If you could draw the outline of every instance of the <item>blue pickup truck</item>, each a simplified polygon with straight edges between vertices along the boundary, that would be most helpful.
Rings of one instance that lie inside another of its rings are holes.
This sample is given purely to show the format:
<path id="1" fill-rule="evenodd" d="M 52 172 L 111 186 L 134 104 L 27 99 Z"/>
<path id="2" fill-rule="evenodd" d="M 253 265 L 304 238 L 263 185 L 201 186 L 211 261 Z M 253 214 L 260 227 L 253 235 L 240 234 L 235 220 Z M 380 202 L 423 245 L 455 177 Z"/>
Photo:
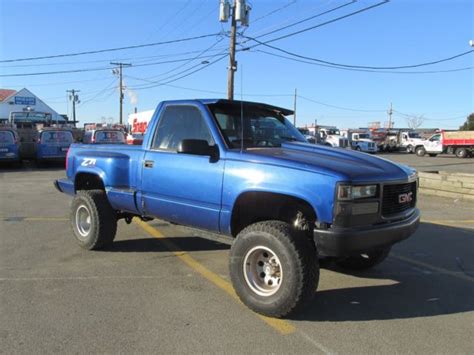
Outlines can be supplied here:
<path id="1" fill-rule="evenodd" d="M 351 269 L 367 269 L 386 259 L 393 244 L 409 237 L 418 228 L 420 213 L 416 206 L 418 178 L 414 169 L 363 153 L 307 143 L 303 136 L 284 116 L 293 114 L 291 110 L 266 104 L 218 99 L 167 101 L 159 104 L 151 120 L 141 146 L 122 145 L 72 144 L 66 160 L 67 178 L 54 181 L 57 190 L 74 196 L 70 216 L 73 233 L 80 246 L 87 249 L 105 248 L 113 242 L 119 218 L 130 223 L 134 216 L 146 220 L 156 218 L 234 237 L 230 253 L 229 269 L 233 285 L 241 300 L 250 308 L 264 315 L 282 317 L 296 311 L 313 296 L 319 282 L 319 259 L 331 257 L 339 266 Z"/>

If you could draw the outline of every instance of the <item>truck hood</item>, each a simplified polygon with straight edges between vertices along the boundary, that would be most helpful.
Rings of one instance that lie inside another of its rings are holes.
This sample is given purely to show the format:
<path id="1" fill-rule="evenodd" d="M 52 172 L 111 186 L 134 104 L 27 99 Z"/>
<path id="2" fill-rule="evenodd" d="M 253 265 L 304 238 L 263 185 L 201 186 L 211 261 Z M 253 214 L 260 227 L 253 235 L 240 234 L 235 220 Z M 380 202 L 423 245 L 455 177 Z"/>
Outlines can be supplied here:
<path id="1" fill-rule="evenodd" d="M 246 158 L 255 162 L 271 164 L 296 169 L 310 170 L 319 173 L 337 177 L 340 181 L 365 182 L 373 182 L 403 180 L 407 180 L 409 176 L 413 175 L 416 171 L 408 166 L 397 164 L 387 160 L 367 154 L 344 149 L 327 147 L 319 145 L 297 142 L 283 143 L 280 148 L 253 148 L 245 151 Z"/>

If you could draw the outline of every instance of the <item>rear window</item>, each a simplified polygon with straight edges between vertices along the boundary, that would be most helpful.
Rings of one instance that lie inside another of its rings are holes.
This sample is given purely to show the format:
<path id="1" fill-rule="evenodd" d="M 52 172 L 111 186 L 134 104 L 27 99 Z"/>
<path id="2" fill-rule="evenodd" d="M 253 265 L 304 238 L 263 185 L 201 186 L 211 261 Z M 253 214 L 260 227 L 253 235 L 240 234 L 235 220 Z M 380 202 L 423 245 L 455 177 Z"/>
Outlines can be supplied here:
<path id="1" fill-rule="evenodd" d="M 71 144 L 73 141 L 73 137 L 71 132 L 65 131 L 45 131 L 47 132 L 42 132 L 41 137 L 41 143 L 48 144 L 60 143 L 63 144 Z"/>
<path id="2" fill-rule="evenodd" d="M 8 131 L 0 131 L 0 144 L 14 144 L 14 136 L 12 132 Z"/>
<path id="3" fill-rule="evenodd" d="M 125 136 L 123 132 L 119 131 L 96 131 L 95 134 L 95 142 L 98 143 L 125 143 Z"/>

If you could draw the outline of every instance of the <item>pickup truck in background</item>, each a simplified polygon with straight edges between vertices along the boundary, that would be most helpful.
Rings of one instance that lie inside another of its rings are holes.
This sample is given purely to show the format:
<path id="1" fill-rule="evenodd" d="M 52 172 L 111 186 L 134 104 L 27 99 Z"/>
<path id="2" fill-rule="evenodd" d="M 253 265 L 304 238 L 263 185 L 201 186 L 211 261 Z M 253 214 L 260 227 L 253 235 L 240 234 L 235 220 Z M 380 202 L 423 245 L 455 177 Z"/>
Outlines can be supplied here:
<path id="1" fill-rule="evenodd" d="M 319 279 L 319 258 L 328 258 L 348 269 L 367 269 L 383 261 L 388 255 L 392 245 L 409 237 L 419 225 L 420 213 L 416 206 L 418 181 L 416 171 L 408 167 L 354 151 L 309 144 L 301 134 L 286 118 L 293 111 L 267 104 L 217 99 L 162 101 L 151 120 L 142 145 L 71 144 L 66 163 L 67 178 L 54 181 L 58 190 L 73 196 L 70 217 L 73 234 L 78 244 L 87 250 L 105 248 L 113 242 L 119 218 L 129 223 L 136 217 L 146 221 L 154 218 L 234 237 L 230 253 L 229 270 L 233 285 L 242 302 L 255 311 L 268 316 L 281 317 L 296 311 L 314 295 Z"/>
<path id="2" fill-rule="evenodd" d="M 454 154 L 459 158 L 463 158 L 472 157 L 474 154 L 474 131 L 457 131 L 447 132 L 443 131 L 440 133 L 435 134 L 427 140 L 423 141 L 415 147 L 416 154 L 421 157 L 427 154 L 432 157 L 436 156 L 443 153 L 450 154 Z"/>

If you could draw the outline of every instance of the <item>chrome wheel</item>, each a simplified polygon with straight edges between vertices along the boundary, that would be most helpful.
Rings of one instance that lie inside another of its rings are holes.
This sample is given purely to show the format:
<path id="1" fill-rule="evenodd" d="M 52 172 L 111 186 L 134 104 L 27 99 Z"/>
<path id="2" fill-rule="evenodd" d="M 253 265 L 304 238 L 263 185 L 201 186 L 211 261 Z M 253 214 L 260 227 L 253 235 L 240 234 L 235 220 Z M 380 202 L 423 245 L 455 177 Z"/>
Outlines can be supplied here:
<path id="1" fill-rule="evenodd" d="M 267 247 L 261 246 L 257 246 L 248 251 L 244 259 L 243 268 L 243 272 L 245 280 L 250 289 L 258 295 L 267 297 L 273 295 L 279 290 L 283 277 L 283 270 L 279 259 L 275 253 Z"/>
<path id="2" fill-rule="evenodd" d="M 76 228 L 78 232 L 82 238 L 80 239 L 85 239 L 89 235 L 91 228 L 91 215 L 89 210 L 86 205 L 81 205 L 77 208 L 75 217 L 76 221 Z"/>

